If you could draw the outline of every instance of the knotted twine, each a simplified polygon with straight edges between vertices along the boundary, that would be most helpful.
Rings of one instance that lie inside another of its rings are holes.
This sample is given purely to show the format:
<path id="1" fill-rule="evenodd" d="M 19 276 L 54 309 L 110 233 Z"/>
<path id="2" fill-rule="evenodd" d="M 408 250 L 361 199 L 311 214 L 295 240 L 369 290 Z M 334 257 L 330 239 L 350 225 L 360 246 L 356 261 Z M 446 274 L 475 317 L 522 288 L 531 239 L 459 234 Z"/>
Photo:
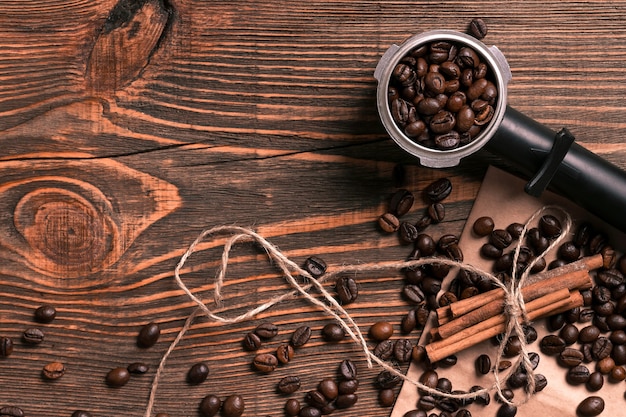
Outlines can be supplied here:
<path id="1" fill-rule="evenodd" d="M 529 322 L 521 290 L 534 264 L 559 244 L 568 234 L 572 224 L 571 218 L 565 210 L 557 206 L 544 206 L 538 210 L 527 220 L 518 239 L 513 258 L 511 279 L 504 282 L 494 275 L 471 265 L 440 257 L 432 257 L 400 262 L 366 263 L 353 265 L 347 264 L 336 267 L 317 278 L 284 255 L 279 249 L 253 230 L 237 226 L 218 226 L 202 231 L 182 256 L 174 271 L 174 277 L 178 287 L 198 306 L 187 318 L 183 326 L 162 357 L 153 380 L 146 410 L 145 417 L 151 416 L 161 375 L 164 371 L 167 359 L 197 318 L 204 314 L 208 319 L 225 324 L 237 323 L 253 318 L 260 313 L 286 300 L 301 296 L 334 318 L 352 340 L 359 344 L 370 368 L 375 364 L 403 380 L 416 386 L 424 392 L 441 397 L 456 399 L 469 399 L 496 390 L 504 403 L 516 406 L 527 402 L 535 391 L 534 372 L 527 347 L 522 326 Z M 398 271 L 430 264 L 441 264 L 459 268 L 485 277 L 504 291 L 504 313 L 506 317 L 506 328 L 498 348 L 496 364 L 502 359 L 507 341 L 512 334 L 520 335 L 520 354 L 513 369 L 523 369 L 528 376 L 525 399 L 515 403 L 502 396 L 503 383 L 507 380 L 502 378 L 496 365 L 493 370 L 494 382 L 491 387 L 464 394 L 444 393 L 409 377 L 378 357 L 368 348 L 366 340 L 357 324 L 337 300 L 323 286 L 324 282 L 341 274 L 365 272 Z M 222 291 L 232 248 L 239 243 L 252 242 L 264 250 L 268 258 L 281 272 L 286 281 L 293 289 L 273 298 L 235 317 L 224 317 L 211 311 L 205 302 L 189 289 L 180 276 L 182 269 L 189 258 L 206 238 L 223 234 L 231 235 L 224 244 L 213 292 L 214 303 L 219 306 L 222 302 Z M 562 231 L 560 235 L 550 243 L 543 253 L 535 257 L 518 278 L 518 263 L 525 236 L 535 220 L 550 211 L 561 212 Z M 313 288 L 321 294 L 322 300 L 309 293 Z M 304 278 L 304 283 L 298 280 L 298 276 Z"/>

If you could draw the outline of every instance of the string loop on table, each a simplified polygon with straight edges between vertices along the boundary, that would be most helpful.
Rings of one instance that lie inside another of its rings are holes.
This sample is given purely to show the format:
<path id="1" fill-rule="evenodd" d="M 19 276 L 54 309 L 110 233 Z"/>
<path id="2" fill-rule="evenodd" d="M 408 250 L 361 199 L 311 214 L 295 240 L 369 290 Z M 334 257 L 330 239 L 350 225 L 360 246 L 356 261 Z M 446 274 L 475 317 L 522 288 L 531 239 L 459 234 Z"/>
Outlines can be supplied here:
<path id="1" fill-rule="evenodd" d="M 495 390 L 505 403 L 516 405 L 526 402 L 535 391 L 535 380 L 522 326 L 526 321 L 526 311 L 521 290 L 534 264 L 562 241 L 571 228 L 571 216 L 558 206 L 544 206 L 533 214 L 525 224 L 514 252 L 511 281 L 503 282 L 492 274 L 469 265 L 445 258 L 435 257 L 396 262 L 349 264 L 334 267 L 322 276 L 317 278 L 291 260 L 275 246 L 253 230 L 237 226 L 219 226 L 204 230 L 191 244 L 175 267 L 174 276 L 177 285 L 196 306 L 161 359 L 152 384 L 145 417 L 151 416 L 161 375 L 164 371 L 167 359 L 197 318 L 204 314 L 208 319 L 224 324 L 240 322 L 251 319 L 260 313 L 286 300 L 301 296 L 334 318 L 352 340 L 360 345 L 369 367 L 375 363 L 385 370 L 414 385 L 424 392 L 454 399 L 468 399 Z M 338 301 L 324 287 L 324 282 L 340 274 L 365 272 L 398 271 L 436 263 L 461 268 L 485 277 L 505 292 L 506 329 L 498 349 L 496 363 L 503 357 L 507 341 L 511 335 L 518 334 L 522 345 L 517 366 L 521 366 L 528 375 L 527 397 L 519 403 L 512 403 L 502 395 L 503 383 L 498 368 L 494 367 L 494 383 L 492 387 L 464 394 L 446 394 L 412 379 L 375 355 L 367 346 L 367 342 L 358 325 Z M 291 289 L 237 316 L 227 317 L 214 313 L 205 302 L 191 291 L 181 278 L 181 272 L 190 256 L 198 250 L 198 245 L 207 239 L 218 235 L 229 235 L 224 244 L 213 292 L 213 302 L 219 306 L 223 302 L 222 292 L 232 249 L 237 244 L 251 242 L 263 249 L 269 259 L 281 272 Z M 562 215 L 562 232 L 543 253 L 536 257 L 517 278 L 517 267 L 524 238 L 533 222 L 548 211 L 559 211 Z M 322 298 L 311 295 L 312 288 L 318 291 Z"/>

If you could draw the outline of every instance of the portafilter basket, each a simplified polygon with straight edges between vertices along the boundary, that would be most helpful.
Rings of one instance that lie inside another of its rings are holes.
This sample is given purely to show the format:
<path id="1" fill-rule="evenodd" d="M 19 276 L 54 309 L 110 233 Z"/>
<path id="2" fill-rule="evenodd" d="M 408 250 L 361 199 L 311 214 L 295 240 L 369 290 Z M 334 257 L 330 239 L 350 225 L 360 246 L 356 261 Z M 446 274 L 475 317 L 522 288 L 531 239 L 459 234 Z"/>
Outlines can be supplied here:
<path id="1" fill-rule="evenodd" d="M 475 38 L 457 31 L 447 30 L 433 30 L 413 36 L 398 45 L 392 45 L 382 56 L 373 74 L 378 82 L 376 99 L 379 115 L 383 125 L 391 138 L 404 150 L 417 158 L 422 166 L 433 168 L 444 168 L 456 166 L 463 159 L 483 148 L 506 161 L 507 167 L 528 178 L 524 191 L 538 198 L 547 187 L 560 194 L 621 231 L 626 233 L 626 172 L 576 143 L 573 135 L 565 128 L 556 132 L 509 106 L 507 102 L 507 88 L 511 78 L 511 71 L 505 57 L 496 46 L 488 46 Z M 423 45 L 439 41 L 445 41 L 472 48 L 488 66 L 498 93 L 492 119 L 481 131 L 477 137 L 464 146 L 443 150 L 427 147 L 405 135 L 393 119 L 389 103 L 388 93 L 391 76 L 397 64 L 413 50 Z"/>

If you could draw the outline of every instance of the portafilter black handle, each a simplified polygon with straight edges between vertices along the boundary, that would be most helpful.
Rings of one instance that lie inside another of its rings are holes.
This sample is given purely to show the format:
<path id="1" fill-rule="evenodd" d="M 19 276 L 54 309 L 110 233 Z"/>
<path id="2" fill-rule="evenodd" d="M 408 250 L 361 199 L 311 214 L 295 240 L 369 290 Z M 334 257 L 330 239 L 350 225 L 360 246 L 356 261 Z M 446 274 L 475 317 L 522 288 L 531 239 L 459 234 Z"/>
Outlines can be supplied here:
<path id="1" fill-rule="evenodd" d="M 621 231 L 626 233 L 626 172 L 573 141 L 573 137 L 567 131 L 555 132 L 544 125 L 512 108 L 507 106 L 503 119 L 495 134 L 485 145 L 485 149 L 501 157 L 531 179 L 526 190 L 529 194 L 538 195 L 546 186 L 580 206 Z"/>

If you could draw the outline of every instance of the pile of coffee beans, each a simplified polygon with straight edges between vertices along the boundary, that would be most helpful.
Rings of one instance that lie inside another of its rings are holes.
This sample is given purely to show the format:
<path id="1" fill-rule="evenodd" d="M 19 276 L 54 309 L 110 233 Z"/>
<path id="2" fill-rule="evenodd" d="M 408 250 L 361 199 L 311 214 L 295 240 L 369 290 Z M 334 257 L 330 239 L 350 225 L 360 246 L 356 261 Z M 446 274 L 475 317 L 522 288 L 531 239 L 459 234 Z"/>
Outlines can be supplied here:
<path id="1" fill-rule="evenodd" d="M 478 137 L 483 128 L 489 124 L 494 116 L 498 90 L 493 80 L 494 74 L 485 61 L 472 47 L 451 41 L 435 41 L 418 46 L 410 51 L 394 68 L 391 75 L 388 90 L 388 104 L 393 120 L 408 138 L 425 147 L 443 150 L 448 150 L 466 145 Z M 487 28 L 483 20 L 477 20 L 470 25 L 470 32 L 481 39 L 487 34 Z"/>

